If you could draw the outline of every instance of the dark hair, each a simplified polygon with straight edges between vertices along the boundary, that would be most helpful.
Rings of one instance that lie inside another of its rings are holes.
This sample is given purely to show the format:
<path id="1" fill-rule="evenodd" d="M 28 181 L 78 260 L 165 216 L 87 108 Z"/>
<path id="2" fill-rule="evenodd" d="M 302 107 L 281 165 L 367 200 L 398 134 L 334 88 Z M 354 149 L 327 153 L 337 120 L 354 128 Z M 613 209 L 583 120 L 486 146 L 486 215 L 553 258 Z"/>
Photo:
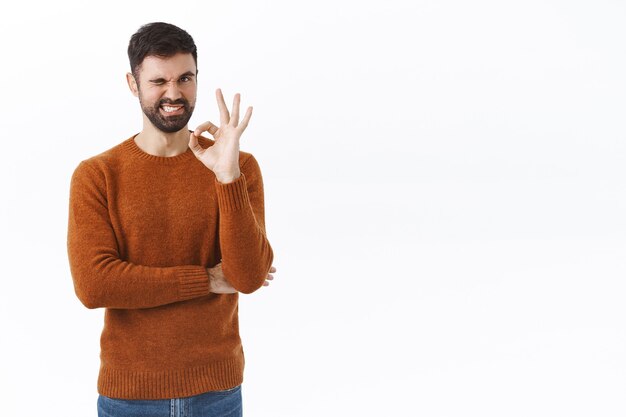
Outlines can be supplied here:
<path id="1" fill-rule="evenodd" d="M 145 57 L 153 55 L 163 57 L 170 57 L 180 52 L 187 53 L 191 53 L 197 66 L 197 49 L 192 37 L 184 30 L 172 24 L 161 22 L 153 22 L 141 26 L 137 32 L 131 36 L 128 48 L 128 55 L 132 74 L 138 82 L 138 70 Z"/>

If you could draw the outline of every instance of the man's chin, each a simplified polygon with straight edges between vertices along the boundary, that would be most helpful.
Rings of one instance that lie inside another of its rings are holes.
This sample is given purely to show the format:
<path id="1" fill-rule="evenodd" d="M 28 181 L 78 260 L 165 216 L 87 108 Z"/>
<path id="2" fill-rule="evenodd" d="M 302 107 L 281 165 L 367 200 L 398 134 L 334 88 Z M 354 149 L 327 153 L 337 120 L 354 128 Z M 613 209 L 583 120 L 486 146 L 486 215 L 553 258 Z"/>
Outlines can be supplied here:
<path id="1" fill-rule="evenodd" d="M 165 120 L 161 119 L 156 123 L 152 122 L 153 125 L 158 129 L 166 133 L 173 133 L 178 132 L 186 128 L 188 123 L 189 118 L 176 116 L 176 117 L 172 116 L 172 117 Z M 179 120 L 174 119 L 178 118 Z"/>
<path id="2" fill-rule="evenodd" d="M 144 108 L 144 113 L 155 128 L 165 133 L 176 133 L 186 128 L 192 114 L 192 111 L 186 112 L 180 115 L 175 115 L 169 116 L 161 114 L 159 110 L 146 112 Z"/>
<path id="3" fill-rule="evenodd" d="M 181 127 L 175 126 L 169 127 L 171 126 L 155 126 L 157 129 L 165 133 L 176 133 L 180 131 L 185 129 L 187 125 L 185 125 Z"/>

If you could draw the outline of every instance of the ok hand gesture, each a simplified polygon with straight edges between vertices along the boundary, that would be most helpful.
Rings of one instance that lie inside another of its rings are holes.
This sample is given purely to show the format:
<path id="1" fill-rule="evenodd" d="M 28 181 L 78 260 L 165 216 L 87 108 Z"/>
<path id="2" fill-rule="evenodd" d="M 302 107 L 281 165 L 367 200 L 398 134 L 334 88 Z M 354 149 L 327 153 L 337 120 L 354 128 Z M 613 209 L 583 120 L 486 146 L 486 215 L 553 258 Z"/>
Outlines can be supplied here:
<path id="1" fill-rule="evenodd" d="M 209 121 L 203 123 L 196 128 L 194 132 L 190 134 L 189 146 L 199 160 L 216 175 L 217 180 L 222 183 L 232 182 L 240 176 L 239 161 L 239 143 L 241 135 L 247 126 L 252 114 L 252 107 L 249 106 L 243 119 L 239 123 L 239 115 L 240 93 L 235 94 L 232 109 L 232 116 L 228 110 L 221 89 L 217 88 L 216 96 L 220 113 L 220 128 Z M 200 146 L 197 137 L 206 130 L 215 138 L 215 144 L 205 149 Z"/>

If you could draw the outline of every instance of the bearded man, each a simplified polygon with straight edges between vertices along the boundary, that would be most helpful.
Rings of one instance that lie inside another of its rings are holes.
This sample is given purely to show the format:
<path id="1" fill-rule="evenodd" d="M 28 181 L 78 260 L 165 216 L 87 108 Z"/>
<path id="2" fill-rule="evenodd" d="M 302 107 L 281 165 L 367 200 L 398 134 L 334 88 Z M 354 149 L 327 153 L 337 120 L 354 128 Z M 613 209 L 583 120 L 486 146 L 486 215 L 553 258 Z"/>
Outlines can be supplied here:
<path id="1" fill-rule="evenodd" d="M 99 416 L 241 416 L 244 357 L 238 322 L 238 294 L 252 294 L 273 279 L 273 252 L 265 232 L 263 181 L 258 163 L 252 154 L 239 150 L 240 139 L 252 116 L 252 106 L 239 121 L 240 94 L 235 94 L 230 114 L 220 88 L 215 93 L 221 116 L 219 126 L 208 121 L 191 131 L 187 126 L 197 100 L 197 49 L 192 37 L 185 31 L 169 23 L 157 22 L 142 26 L 130 39 L 128 50 L 131 71 L 125 76 L 130 90 L 138 98 L 143 114 L 143 129 L 115 146 L 80 162 L 71 177 L 67 245 L 70 268 L 76 295 L 88 309 L 105 308 L 101 341 L 101 362 L 97 384 Z M 207 131 L 214 139 L 202 136 Z"/>

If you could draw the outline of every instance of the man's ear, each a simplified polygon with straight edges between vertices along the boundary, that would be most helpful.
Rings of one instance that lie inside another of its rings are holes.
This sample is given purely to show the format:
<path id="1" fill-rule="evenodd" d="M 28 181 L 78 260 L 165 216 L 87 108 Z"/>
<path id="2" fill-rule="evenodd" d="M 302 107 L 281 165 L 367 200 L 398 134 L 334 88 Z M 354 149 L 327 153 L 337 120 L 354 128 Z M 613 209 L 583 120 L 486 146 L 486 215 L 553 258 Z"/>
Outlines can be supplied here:
<path id="1" fill-rule="evenodd" d="M 136 97 L 138 97 L 138 85 L 132 73 L 128 72 L 126 75 L 127 82 L 132 94 Z"/>

